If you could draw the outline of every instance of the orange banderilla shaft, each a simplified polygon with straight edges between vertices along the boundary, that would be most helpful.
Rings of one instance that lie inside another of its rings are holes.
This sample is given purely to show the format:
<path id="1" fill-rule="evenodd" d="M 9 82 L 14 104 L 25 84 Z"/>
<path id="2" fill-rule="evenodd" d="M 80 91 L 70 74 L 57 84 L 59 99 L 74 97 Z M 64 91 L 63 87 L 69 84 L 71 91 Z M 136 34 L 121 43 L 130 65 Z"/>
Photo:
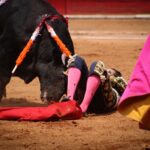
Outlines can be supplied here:
<path id="1" fill-rule="evenodd" d="M 35 40 L 39 34 L 41 27 L 42 23 L 40 23 L 40 24 L 35 30 L 32 35 L 30 39 L 22 51 L 18 57 L 16 61 L 16 64 L 12 71 L 12 73 L 13 75 L 19 65 L 21 64 L 29 51 L 33 44 Z"/>
<path id="2" fill-rule="evenodd" d="M 45 26 L 46 24 L 47 29 L 51 36 L 55 41 L 59 47 L 63 54 L 64 52 L 68 58 L 69 56 L 71 58 L 72 57 L 71 54 L 70 50 L 69 50 L 58 36 L 52 27 L 45 21 Z"/>

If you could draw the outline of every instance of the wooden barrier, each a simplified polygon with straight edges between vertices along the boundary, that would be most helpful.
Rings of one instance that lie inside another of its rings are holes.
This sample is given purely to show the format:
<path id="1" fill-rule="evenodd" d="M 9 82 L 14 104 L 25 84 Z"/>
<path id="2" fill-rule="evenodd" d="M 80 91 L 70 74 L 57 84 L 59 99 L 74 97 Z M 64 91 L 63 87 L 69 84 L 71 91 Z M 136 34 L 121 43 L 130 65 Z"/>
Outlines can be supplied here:
<path id="1" fill-rule="evenodd" d="M 83 0 L 49 0 L 50 3 L 55 7 L 56 7 L 59 12 L 63 14 L 144 14 L 142 13 L 146 14 L 150 13 L 150 0 Z"/>

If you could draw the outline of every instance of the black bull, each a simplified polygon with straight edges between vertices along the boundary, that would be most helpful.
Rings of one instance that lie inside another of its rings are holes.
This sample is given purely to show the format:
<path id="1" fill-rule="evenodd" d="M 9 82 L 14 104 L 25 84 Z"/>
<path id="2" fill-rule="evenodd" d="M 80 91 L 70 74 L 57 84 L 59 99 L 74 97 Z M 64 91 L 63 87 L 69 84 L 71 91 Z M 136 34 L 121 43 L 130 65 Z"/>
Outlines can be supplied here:
<path id="1" fill-rule="evenodd" d="M 30 38 L 34 30 L 41 20 L 41 19 L 44 14 L 53 15 L 57 15 L 63 17 L 45 0 L 8 0 L 4 4 L 0 6 L 0 100 L 5 92 L 6 85 L 9 83 L 11 76 L 11 72 L 14 66 L 15 66 L 15 62 L 18 56 Z M 40 82 L 41 96 L 42 99 L 47 99 L 48 101 L 55 100 L 59 100 L 62 95 L 66 92 L 66 78 L 63 72 L 65 68 L 61 60 L 61 52 L 58 46 L 48 33 L 46 28 L 43 28 L 40 35 L 32 47 L 30 51 L 25 59 L 21 65 L 19 66 L 14 75 L 19 77 L 27 83 L 31 82 L 35 77 L 38 77 Z M 58 18 L 47 21 L 54 29 L 60 38 L 71 52 L 74 55 L 74 49 L 72 41 L 70 35 L 68 31 L 67 25 L 63 18 Z"/>

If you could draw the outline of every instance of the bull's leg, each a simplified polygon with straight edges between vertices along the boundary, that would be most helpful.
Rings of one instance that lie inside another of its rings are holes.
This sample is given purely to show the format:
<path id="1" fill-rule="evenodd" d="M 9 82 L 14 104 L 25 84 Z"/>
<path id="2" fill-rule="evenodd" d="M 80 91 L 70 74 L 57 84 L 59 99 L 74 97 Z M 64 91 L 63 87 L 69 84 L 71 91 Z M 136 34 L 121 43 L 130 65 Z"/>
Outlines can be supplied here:
<path id="1" fill-rule="evenodd" d="M 8 78 L 0 77 L 0 102 L 4 96 L 5 98 L 6 96 L 6 86 L 10 79 Z"/>
<path id="2" fill-rule="evenodd" d="M 6 88 L 4 87 L 2 88 L 0 88 L 0 100 L 1 102 L 2 98 L 6 98 Z"/>

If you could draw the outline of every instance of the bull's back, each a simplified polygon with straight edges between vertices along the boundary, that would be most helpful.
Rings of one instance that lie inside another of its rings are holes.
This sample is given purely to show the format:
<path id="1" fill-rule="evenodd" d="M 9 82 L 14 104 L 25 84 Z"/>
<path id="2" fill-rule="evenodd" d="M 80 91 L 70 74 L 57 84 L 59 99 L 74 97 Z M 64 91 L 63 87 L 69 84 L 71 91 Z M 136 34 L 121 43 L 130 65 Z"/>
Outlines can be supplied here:
<path id="1" fill-rule="evenodd" d="M 7 71 L 8 69 L 10 73 L 10 70 L 14 65 L 16 59 L 29 39 L 34 30 L 44 14 L 53 15 L 58 15 L 58 13 L 55 8 L 54 8 L 45 0 L 7 0 L 6 3 L 1 6 L 0 7 L 0 61 L 0 70 L 5 64 L 7 67 Z"/>

